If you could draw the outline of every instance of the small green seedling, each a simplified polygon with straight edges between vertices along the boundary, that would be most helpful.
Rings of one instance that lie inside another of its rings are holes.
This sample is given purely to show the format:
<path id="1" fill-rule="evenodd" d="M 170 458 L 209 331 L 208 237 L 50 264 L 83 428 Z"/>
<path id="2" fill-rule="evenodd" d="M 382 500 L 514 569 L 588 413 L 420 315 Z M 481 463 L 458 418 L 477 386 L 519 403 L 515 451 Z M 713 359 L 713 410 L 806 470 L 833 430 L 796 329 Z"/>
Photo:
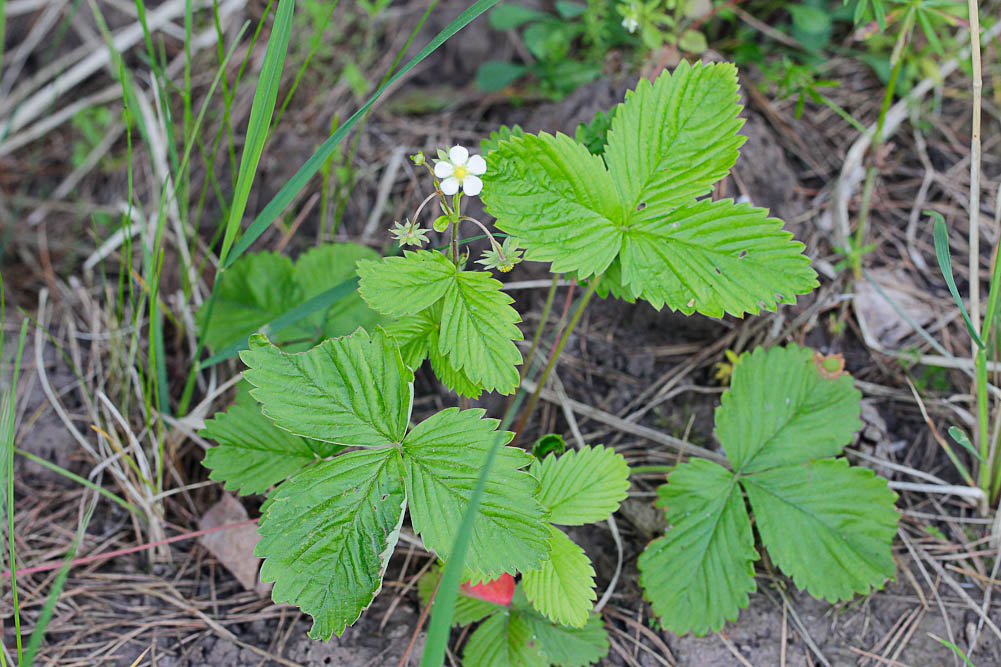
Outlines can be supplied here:
<path id="1" fill-rule="evenodd" d="M 871 469 L 853 466 L 838 456 L 860 427 L 860 396 L 850 377 L 810 350 L 793 346 L 755 351 L 735 367 L 731 386 L 716 412 L 716 432 L 728 458 L 729 468 L 707 460 L 694 460 L 678 466 L 658 490 L 658 505 L 666 509 L 668 532 L 650 544 L 639 560 L 640 582 L 664 628 L 678 633 L 719 631 L 726 620 L 735 620 L 755 589 L 754 564 L 759 558 L 751 520 L 774 565 L 812 595 L 833 602 L 880 588 L 896 572 L 890 546 L 900 517 L 894 507 L 896 495 Z"/>

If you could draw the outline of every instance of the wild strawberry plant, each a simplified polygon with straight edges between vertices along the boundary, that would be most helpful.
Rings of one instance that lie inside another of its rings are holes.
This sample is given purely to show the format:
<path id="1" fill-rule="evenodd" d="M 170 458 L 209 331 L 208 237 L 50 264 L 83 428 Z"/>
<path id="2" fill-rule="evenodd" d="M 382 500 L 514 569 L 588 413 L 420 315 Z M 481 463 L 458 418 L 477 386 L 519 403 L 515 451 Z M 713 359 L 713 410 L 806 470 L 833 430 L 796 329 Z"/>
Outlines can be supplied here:
<path id="1" fill-rule="evenodd" d="M 628 470 L 621 456 L 601 446 L 539 460 L 511 444 L 513 435 L 479 409 L 448 408 L 412 425 L 414 371 L 429 359 L 432 372 L 460 397 L 478 397 L 483 391 L 513 394 L 523 378 L 520 316 L 492 271 L 506 272 L 521 261 L 550 262 L 555 281 L 563 273 L 588 285 L 537 384 L 541 387 L 590 298 L 597 292 L 690 313 L 743 315 L 793 302 L 817 283 L 800 243 L 763 209 L 706 197 L 735 164 L 741 142 L 736 70 L 727 64 L 682 66 L 642 83 L 622 103 L 579 133 L 586 143 L 562 136 L 503 128 L 482 143 L 479 157 L 460 147 L 438 152 L 437 161 L 414 155 L 415 163 L 426 167 L 434 187 L 411 218 L 395 225 L 391 233 L 405 249 L 401 255 L 358 260 L 359 295 L 384 322 L 298 352 L 278 347 L 283 331 L 252 335 L 242 357 L 260 417 L 247 397 L 208 423 L 205 434 L 221 444 L 206 457 L 213 477 L 246 494 L 272 488 L 263 506 L 257 555 L 265 558 L 261 579 L 275 582 L 273 599 L 296 604 L 315 618 L 311 636 L 324 639 L 342 632 L 374 598 L 406 517 L 426 548 L 448 564 L 483 464 L 497 451 L 475 518 L 464 563 L 471 583 L 521 575 L 512 607 L 484 622 L 479 646 L 511 645 L 535 621 L 584 630 L 594 624 L 594 570 L 586 554 L 557 527 L 601 521 L 615 511 L 626 492 Z M 463 212 L 463 198 L 480 195 L 495 222 L 492 226 Z M 469 231 L 487 239 L 488 250 L 471 264 L 466 239 Z M 564 661 L 546 642 L 529 664 Z M 444 234 L 444 248 L 428 248 L 432 231 Z M 538 394 L 526 406 L 523 421 L 530 414 Z"/>
<path id="2" fill-rule="evenodd" d="M 755 590 L 754 563 L 759 559 L 750 517 L 772 561 L 802 589 L 833 602 L 879 588 L 896 573 L 890 546 L 897 527 L 896 494 L 870 469 L 850 465 L 846 459 L 838 457 L 860 427 L 860 395 L 847 374 L 829 371 L 813 351 L 793 345 L 785 348 L 758 349 L 735 366 L 731 385 L 716 411 L 716 433 L 728 457 L 729 468 L 707 460 L 693 460 L 677 466 L 658 490 L 658 505 L 665 508 L 669 526 L 666 535 L 654 541 L 639 558 L 642 586 L 664 628 L 680 633 L 717 631 L 749 604 L 748 595 Z"/>

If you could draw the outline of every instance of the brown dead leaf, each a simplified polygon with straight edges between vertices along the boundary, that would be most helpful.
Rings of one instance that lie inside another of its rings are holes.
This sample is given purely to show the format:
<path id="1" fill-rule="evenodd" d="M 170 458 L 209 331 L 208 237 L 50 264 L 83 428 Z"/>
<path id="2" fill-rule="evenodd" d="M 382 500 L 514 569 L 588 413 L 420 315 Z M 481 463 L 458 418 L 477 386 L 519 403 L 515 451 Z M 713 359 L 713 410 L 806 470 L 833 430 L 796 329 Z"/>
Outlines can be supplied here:
<path id="1" fill-rule="evenodd" d="M 867 280 L 857 281 L 854 300 L 855 307 L 865 319 L 877 341 L 886 348 L 894 349 L 906 338 L 915 333 L 915 330 L 907 320 L 898 313 L 898 309 L 914 322 L 923 327 L 929 326 L 935 319 L 935 306 L 929 301 L 921 297 L 921 292 L 916 287 L 905 271 L 883 269 L 871 271 L 870 277 L 879 284 L 879 290 Z M 887 297 L 896 305 L 897 310 L 888 302 Z"/>
<path id="2" fill-rule="evenodd" d="M 261 560 L 253 556 L 253 552 L 260 537 L 254 523 L 207 534 L 200 537 L 200 542 L 222 565 L 228 569 L 247 590 L 256 590 L 258 585 L 258 571 Z M 233 496 L 226 494 L 204 514 L 199 523 L 199 528 L 204 530 L 248 520 L 248 515 L 242 504 Z"/>

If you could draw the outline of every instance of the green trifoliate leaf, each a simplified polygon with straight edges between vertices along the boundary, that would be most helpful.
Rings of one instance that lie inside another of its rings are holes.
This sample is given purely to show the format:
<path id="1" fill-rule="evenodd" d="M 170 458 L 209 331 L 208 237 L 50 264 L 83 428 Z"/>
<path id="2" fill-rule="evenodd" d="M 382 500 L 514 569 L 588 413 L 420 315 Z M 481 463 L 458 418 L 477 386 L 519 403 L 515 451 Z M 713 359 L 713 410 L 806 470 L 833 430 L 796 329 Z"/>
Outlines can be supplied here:
<path id="1" fill-rule="evenodd" d="M 275 581 L 272 597 L 276 603 L 291 602 L 315 618 L 309 635 L 316 639 L 329 639 L 332 634 L 341 634 L 371 602 L 381 587 L 383 572 L 398 538 L 406 503 L 397 448 L 351 452 L 299 473 L 272 494 L 260 522 L 261 539 L 254 554 L 266 559 L 261 570 L 262 581 Z"/>
<path id="2" fill-rule="evenodd" d="M 243 377 L 256 388 L 251 393 L 262 405 L 264 414 L 279 427 L 305 437 L 347 446 L 378 446 L 402 442 L 408 424 L 413 396 L 413 373 L 403 362 L 396 343 L 379 327 L 371 336 L 361 328 L 350 336 L 327 340 L 307 352 L 292 354 L 282 352 L 261 335 L 250 337 L 250 349 L 240 354 L 248 368 Z"/>
<path id="3" fill-rule="evenodd" d="M 526 595 L 536 610 L 554 622 L 571 627 L 584 627 L 596 597 L 594 579 L 595 573 L 590 560 L 583 550 L 559 529 L 549 525 L 551 549 L 548 560 L 544 562 L 541 568 L 524 572 L 521 582 Z"/>
<path id="4" fill-rule="evenodd" d="M 382 314 L 396 316 L 414 314 L 427 308 L 440 299 L 454 284 L 454 277 L 457 271 L 456 266 L 440 252 L 423 250 L 405 251 L 403 257 L 385 257 L 378 261 L 363 261 L 358 263 L 358 272 L 360 279 L 360 294 L 371 307 Z"/>
<path id="5" fill-rule="evenodd" d="M 822 597 L 831 602 L 850 599 L 855 592 L 864 594 L 881 587 L 896 572 L 890 546 L 897 529 L 899 515 L 894 508 L 896 494 L 887 487 L 886 479 L 878 478 L 870 468 L 850 467 L 846 459 L 829 459 L 798 465 L 785 466 L 740 478 L 751 504 L 758 530 L 772 560 L 803 589 L 816 597 Z"/>
<path id="6" fill-rule="evenodd" d="M 403 454 L 413 527 L 428 549 L 447 561 L 456 538 L 456 533 L 477 481 L 481 466 L 496 437 L 510 442 L 512 433 L 495 431 L 498 421 L 484 418 L 482 409 L 464 410 L 450 408 L 427 419 L 409 433 L 403 443 Z M 547 556 L 549 534 L 542 520 L 542 509 L 534 498 L 539 483 L 523 469 L 531 462 L 531 456 L 519 449 L 503 446 L 494 460 L 475 522 L 466 559 L 466 566 L 492 579 L 503 573 L 537 568 Z"/>
<path id="7" fill-rule="evenodd" d="M 626 209 L 637 224 L 649 223 L 660 218 L 673 209 L 711 192 L 713 184 L 725 177 L 736 162 L 745 137 L 736 134 L 741 126 L 737 70 L 731 64 L 700 64 L 693 67 L 683 60 L 673 72 L 660 75 L 653 84 L 643 78 L 616 109 L 608 135 L 605 159 Z"/>
<path id="8" fill-rule="evenodd" d="M 783 230 L 781 220 L 768 217 L 767 210 L 726 200 L 714 201 L 704 200 L 649 219 L 633 221 L 622 244 L 620 281 L 628 292 L 647 301 L 658 309 L 665 305 L 688 314 L 698 312 L 717 318 L 726 313 L 741 316 L 745 313 L 757 314 L 761 309 L 774 310 L 779 303 L 794 304 L 797 294 L 807 293 L 817 285 L 815 274 L 809 266 L 809 259 L 802 254 L 803 244 L 792 240 L 792 234 Z"/>
<path id="9" fill-rule="evenodd" d="M 681 634 L 691 631 L 698 635 L 721 629 L 726 620 L 735 620 L 740 610 L 749 604 L 748 594 L 755 590 L 753 562 L 758 559 L 746 507 L 735 476 L 714 462 L 698 459 L 681 465 L 668 476 L 668 483 L 659 487 L 659 505 L 665 508 L 669 528 L 665 536 L 653 541 L 639 557 L 640 582 L 655 612 L 666 629 Z"/>
<path id="10" fill-rule="evenodd" d="M 800 244 L 763 210 L 727 202 L 697 201 L 734 165 L 742 139 L 736 133 L 740 126 L 735 70 L 728 66 L 682 64 L 673 75 L 665 73 L 653 84 L 644 83 L 616 109 L 603 160 L 566 136 L 542 133 L 503 141 L 491 154 L 491 169 L 484 175 L 483 199 L 500 229 L 519 237 L 526 247 L 526 260 L 550 261 L 554 272 L 574 272 L 580 280 L 608 271 L 616 274 L 606 289 L 627 299 L 643 298 L 655 306 L 710 315 L 757 313 L 762 308 L 775 309 L 779 302 L 790 303 L 816 286 L 816 278 Z"/>
<path id="11" fill-rule="evenodd" d="M 548 520 L 559 525 L 582 525 L 606 519 L 618 509 L 619 504 L 627 497 L 629 468 L 624 458 L 612 449 L 601 446 L 587 446 L 578 451 L 570 451 L 560 456 L 550 456 L 533 462 L 530 472 L 540 481 L 539 501 L 548 511 Z"/>
<path id="12" fill-rule="evenodd" d="M 247 392 L 241 392 L 232 406 L 224 413 L 217 413 L 199 433 L 202 437 L 218 441 L 218 446 L 208 450 L 202 464 L 212 470 L 209 478 L 225 482 L 226 490 L 236 490 L 242 495 L 265 492 L 271 486 L 283 481 L 290 475 L 316 459 L 318 453 L 313 447 L 326 444 L 301 438 L 275 426 L 262 414 L 260 408 Z M 322 450 L 322 456 L 333 455 L 339 447 Z"/>
<path id="13" fill-rule="evenodd" d="M 484 187 L 482 196 L 489 212 L 497 218 L 497 227 L 522 240 L 527 248 L 526 260 L 553 262 L 551 269 L 555 273 L 578 272 L 579 277 L 586 278 L 603 272 L 617 255 L 621 241 L 621 229 L 625 216 L 611 178 L 601 158 L 589 153 L 585 147 L 565 135 L 541 133 L 503 141 L 490 155 L 491 166 L 483 177 Z"/>
<path id="14" fill-rule="evenodd" d="M 451 388 L 462 395 L 475 396 L 483 389 L 508 394 L 514 391 L 520 380 L 516 367 L 523 359 L 514 341 L 524 337 L 516 325 L 521 316 L 509 305 L 513 300 L 501 290 L 502 285 L 484 272 L 460 271 L 441 253 L 419 250 L 402 257 L 385 258 L 379 262 L 359 263 L 362 296 L 379 312 L 390 315 L 414 315 L 394 330 L 404 348 L 408 363 L 416 363 L 425 344 L 431 345 L 436 334 L 438 356 L 432 355 L 432 363 L 443 372 L 439 377 Z"/>
<path id="15" fill-rule="evenodd" d="M 538 640 L 533 637 L 533 629 L 522 614 L 512 613 L 499 613 L 484 621 L 471 635 L 463 653 L 463 666 L 468 667 L 549 667 L 550 662 L 541 648 Z"/>
<path id="16" fill-rule="evenodd" d="M 509 304 L 514 300 L 501 290 L 502 284 L 483 272 L 464 271 L 455 274 L 452 286 L 444 297 L 438 348 L 443 355 L 447 356 L 452 367 L 463 372 L 471 381 L 488 391 L 510 394 L 519 386 L 520 378 L 517 367 L 522 361 L 522 355 L 513 341 L 524 338 L 516 324 L 521 318 Z"/>
<path id="17" fill-rule="evenodd" d="M 812 350 L 791 345 L 767 350 L 759 348 L 742 360 L 734 373 L 730 388 L 722 397 L 720 406 L 716 411 L 716 428 L 718 436 L 735 471 L 746 473 L 838 455 L 862 425 L 859 418 L 861 394 L 854 388 L 852 378 L 846 374 L 833 379 L 822 376 L 814 360 Z"/>

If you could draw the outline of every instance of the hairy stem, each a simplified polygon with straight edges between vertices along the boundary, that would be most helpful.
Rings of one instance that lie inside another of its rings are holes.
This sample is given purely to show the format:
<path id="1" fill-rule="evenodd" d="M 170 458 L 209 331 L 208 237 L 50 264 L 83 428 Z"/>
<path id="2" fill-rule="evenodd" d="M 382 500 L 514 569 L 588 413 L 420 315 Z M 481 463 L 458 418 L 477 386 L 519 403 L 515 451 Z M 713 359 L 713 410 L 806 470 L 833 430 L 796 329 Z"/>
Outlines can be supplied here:
<path id="1" fill-rule="evenodd" d="M 559 360 L 560 355 L 566 343 L 583 314 L 603 275 L 598 275 L 591 279 L 590 283 L 571 319 L 564 331 L 551 355 L 547 364 L 537 381 L 537 385 L 523 413 L 515 430 L 516 438 L 520 436 L 537 403 L 543 388 Z"/>

